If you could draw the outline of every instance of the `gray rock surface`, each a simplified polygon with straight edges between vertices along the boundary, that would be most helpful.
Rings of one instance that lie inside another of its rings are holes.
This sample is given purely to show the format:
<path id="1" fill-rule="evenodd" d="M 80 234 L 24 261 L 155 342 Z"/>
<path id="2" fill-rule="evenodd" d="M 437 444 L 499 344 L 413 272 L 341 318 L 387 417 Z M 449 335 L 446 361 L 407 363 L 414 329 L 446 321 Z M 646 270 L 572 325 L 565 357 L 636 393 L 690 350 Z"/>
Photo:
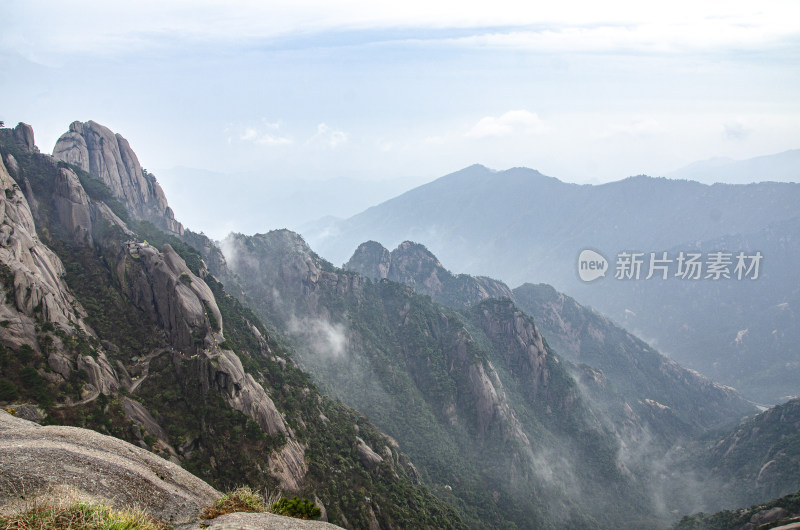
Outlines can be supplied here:
<path id="1" fill-rule="evenodd" d="M 373 469 L 379 465 L 384 459 L 365 443 L 360 437 L 356 437 L 356 450 L 362 464 L 368 469 Z"/>
<path id="2" fill-rule="evenodd" d="M 60 137 L 53 150 L 53 157 L 79 167 L 108 186 L 114 196 L 123 201 L 137 218 L 151 221 L 172 233 L 183 234 L 183 226 L 175 220 L 173 212 L 168 206 L 164 192 L 154 177 L 142 169 L 137 157 L 126 139 L 98 123 L 91 121 L 84 123 L 76 121 L 71 124 L 68 132 Z"/>
<path id="3" fill-rule="evenodd" d="M 196 520 L 203 508 L 212 504 L 221 494 L 203 481 L 177 466 L 126 442 L 85 429 L 53 426 L 43 427 L 0 411 L 0 513 L 6 514 L 19 512 L 35 502 L 71 501 L 80 500 L 103 502 L 118 507 L 138 506 L 154 517 L 175 523 L 186 523 Z"/>
<path id="4" fill-rule="evenodd" d="M 4 286 L 5 295 L 0 302 L 0 320 L 8 320 L 9 324 L 4 329 L 2 339 L 5 344 L 12 347 L 29 344 L 36 349 L 34 322 L 34 313 L 38 313 L 45 320 L 59 325 L 67 332 L 72 332 L 71 323 L 85 328 L 82 319 L 80 305 L 71 295 L 63 279 L 65 272 L 64 267 L 59 257 L 39 240 L 31 211 L 25 195 L 0 160 L 0 186 L 3 192 L 0 196 L 0 262 L 6 267 L 9 275 Z"/>
<path id="5" fill-rule="evenodd" d="M 35 145 L 33 129 L 30 125 L 20 122 L 13 130 L 13 134 L 15 142 L 20 149 L 26 152 L 33 153 L 38 153 L 39 149 Z"/>
<path id="6" fill-rule="evenodd" d="M 193 274 L 171 246 L 165 245 L 160 252 L 156 248 L 146 244 L 133 244 L 130 248 L 123 250 L 117 265 L 117 273 L 129 297 L 137 307 L 143 310 L 166 331 L 170 344 L 178 350 L 188 354 L 196 349 L 195 338 L 206 341 L 206 346 L 213 342 L 212 334 L 214 330 L 206 313 L 208 309 L 221 329 L 222 319 L 213 294 L 203 280 Z"/>
<path id="7" fill-rule="evenodd" d="M 104 353 L 100 352 L 95 358 L 83 355 L 77 356 L 77 364 L 78 370 L 83 370 L 87 373 L 89 382 L 100 392 L 107 395 L 110 395 L 119 389 L 119 381 L 116 375 Z"/>
<path id="8" fill-rule="evenodd" d="M 71 169 L 60 168 L 55 182 L 53 201 L 59 221 L 71 236 L 75 243 L 92 245 L 92 221 L 90 199 L 82 187 L 77 175 Z"/>
<path id="9" fill-rule="evenodd" d="M 131 243 L 121 254 L 117 266 L 117 274 L 131 301 L 146 313 L 165 330 L 169 342 L 179 356 L 201 356 L 199 379 L 206 389 L 215 388 L 233 408 L 251 417 L 267 434 L 287 433 L 283 418 L 262 386 L 244 371 L 241 362 L 234 352 L 222 348 L 224 323 L 213 294 L 203 279 L 193 274 L 184 261 L 169 244 L 159 251 L 148 244 Z"/>
<path id="10" fill-rule="evenodd" d="M 231 513 L 214 519 L 186 525 L 176 526 L 176 530 L 193 530 L 197 529 L 220 530 L 324 530 L 339 529 L 340 527 L 326 522 L 305 520 L 281 516 L 268 513 Z"/>

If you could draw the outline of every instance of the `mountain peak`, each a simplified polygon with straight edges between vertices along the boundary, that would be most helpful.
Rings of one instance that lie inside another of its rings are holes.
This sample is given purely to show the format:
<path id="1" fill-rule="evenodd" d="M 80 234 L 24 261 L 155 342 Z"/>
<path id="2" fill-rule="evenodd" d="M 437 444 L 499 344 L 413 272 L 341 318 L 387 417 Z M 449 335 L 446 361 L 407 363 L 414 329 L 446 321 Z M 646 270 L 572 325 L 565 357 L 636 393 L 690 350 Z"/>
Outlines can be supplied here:
<path id="1" fill-rule="evenodd" d="M 133 215 L 138 219 L 150 221 L 172 233 L 183 234 L 183 226 L 174 219 L 174 214 L 168 204 L 165 194 L 154 176 L 141 167 L 138 158 L 125 138 L 104 126 L 93 121 L 84 122 L 74 121 L 69 125 L 69 131 L 59 138 L 53 150 L 53 158 L 74 165 L 105 184 L 116 198 L 124 202 Z"/>

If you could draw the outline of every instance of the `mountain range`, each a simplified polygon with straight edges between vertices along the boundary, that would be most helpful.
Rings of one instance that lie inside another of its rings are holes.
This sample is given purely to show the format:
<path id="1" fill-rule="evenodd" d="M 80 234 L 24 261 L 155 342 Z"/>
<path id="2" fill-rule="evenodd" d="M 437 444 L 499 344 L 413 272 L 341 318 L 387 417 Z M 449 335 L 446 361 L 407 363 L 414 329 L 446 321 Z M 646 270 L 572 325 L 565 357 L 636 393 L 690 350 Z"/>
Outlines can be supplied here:
<path id="1" fill-rule="evenodd" d="M 709 184 L 720 182 L 743 184 L 766 181 L 789 182 L 800 182 L 800 149 L 795 149 L 776 154 L 757 157 L 745 160 L 736 160 L 728 158 L 714 158 L 693 163 L 664 175 L 669 178 L 693 180 Z"/>
<path id="2" fill-rule="evenodd" d="M 378 243 L 359 241 L 346 267 L 337 267 L 317 254 L 299 234 L 284 229 L 250 236 L 236 233 L 217 243 L 177 221 L 156 178 L 142 167 L 126 139 L 95 122 L 73 122 L 50 156 L 38 152 L 30 126 L 0 129 L 0 284 L 0 401 L 6 411 L 39 423 L 78 426 L 121 438 L 185 468 L 219 490 L 244 484 L 308 498 L 322 510 L 325 519 L 346 528 L 662 528 L 690 512 L 744 506 L 796 491 L 800 482 L 797 399 L 760 413 L 736 391 L 686 369 L 593 310 L 549 286 L 527 284 L 515 289 L 486 276 L 452 275 L 425 246 L 407 241 L 391 252 Z M 768 199 L 789 204 L 794 187 L 765 190 Z M 536 175 L 537 182 L 558 191 L 560 182 Z M 485 168 L 471 168 L 477 192 Z M 513 179 L 527 180 L 531 172 L 519 169 Z"/>
<path id="3" fill-rule="evenodd" d="M 447 263 L 456 264 L 458 271 L 494 277 L 514 286 L 530 283 L 547 283 L 593 307 L 680 362 L 741 391 L 755 403 L 773 404 L 797 395 L 797 343 L 792 340 L 797 281 L 791 281 L 798 251 L 797 226 L 800 184 L 767 182 L 744 185 L 711 184 L 640 176 L 598 186 L 568 184 L 523 167 L 497 172 L 482 166 L 472 166 L 405 193 L 338 223 L 321 225 L 304 233 L 310 245 L 326 258 L 342 264 L 359 244 L 370 239 L 392 248 L 405 240 L 420 242 Z M 737 254 L 763 256 L 759 278 L 708 280 L 705 268 L 699 280 L 675 278 L 679 253 L 700 253 L 704 262 L 715 252 L 729 253 L 733 273 Z M 598 253 L 608 262 L 605 277 L 593 282 L 583 282 L 578 275 L 578 257 L 587 248 Z M 619 255 L 638 253 L 644 263 L 638 278 L 617 278 Z M 665 256 L 671 263 L 665 281 L 660 273 L 647 280 L 649 258 Z M 743 348 L 740 333 L 757 342 L 758 348 Z M 778 320 L 765 316 L 780 313 Z"/>

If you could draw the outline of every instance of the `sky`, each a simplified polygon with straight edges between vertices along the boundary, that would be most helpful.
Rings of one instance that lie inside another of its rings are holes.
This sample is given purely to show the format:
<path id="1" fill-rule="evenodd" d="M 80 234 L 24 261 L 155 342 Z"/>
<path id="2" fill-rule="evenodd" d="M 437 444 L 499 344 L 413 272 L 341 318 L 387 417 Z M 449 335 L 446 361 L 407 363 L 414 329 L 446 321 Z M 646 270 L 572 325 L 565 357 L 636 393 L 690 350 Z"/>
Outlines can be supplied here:
<path id="1" fill-rule="evenodd" d="M 661 175 L 696 161 L 715 157 L 748 158 L 800 148 L 800 1 L 645 1 L 487 2 L 375 1 L 141 0 L 137 2 L 5 0 L 0 4 L 0 119 L 10 126 L 21 120 L 34 126 L 38 147 L 49 153 L 70 122 L 94 120 L 127 137 L 145 168 L 155 173 L 167 191 L 184 189 L 192 180 L 176 180 L 173 168 L 182 167 L 239 176 L 235 181 L 249 197 L 268 192 L 268 182 L 341 178 L 376 181 L 404 179 L 416 184 L 479 163 L 499 170 L 524 165 L 569 182 L 602 183 L 637 174 Z"/>

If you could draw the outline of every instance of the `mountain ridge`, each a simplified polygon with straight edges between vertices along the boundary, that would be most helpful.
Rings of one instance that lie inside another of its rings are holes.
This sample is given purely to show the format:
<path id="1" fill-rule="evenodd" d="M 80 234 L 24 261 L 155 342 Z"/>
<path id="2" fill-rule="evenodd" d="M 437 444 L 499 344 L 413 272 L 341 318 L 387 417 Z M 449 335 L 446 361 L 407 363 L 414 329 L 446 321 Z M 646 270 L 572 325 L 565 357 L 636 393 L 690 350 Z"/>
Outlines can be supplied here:
<path id="1" fill-rule="evenodd" d="M 130 195 L 115 195 L 99 175 L 40 153 L 28 144 L 20 146 L 11 130 L 0 129 L 0 178 L 7 193 L 0 197 L 3 229 L 0 249 L 3 277 L 0 334 L 0 399 L 8 409 L 29 411 L 35 421 L 86 427 L 121 438 L 181 465 L 223 489 L 242 483 L 309 496 L 335 521 L 351 527 L 418 523 L 441 527 L 464 528 L 458 514 L 417 482 L 413 465 L 389 438 L 377 430 L 364 416 L 321 394 L 294 362 L 292 352 L 277 342 L 255 315 L 228 294 L 211 273 L 197 250 L 149 221 L 148 211 L 128 202 Z M 133 197 L 140 196 L 135 185 L 152 189 L 152 177 L 131 181 Z M 209 253 L 212 266 L 225 267 L 219 251 L 200 246 Z M 184 231 L 182 236 L 206 244 L 207 238 Z M 360 455 L 380 455 L 380 467 Z M 370 497 L 349 493 L 362 488 L 370 492 Z M 109 167 L 106 159 L 93 167 Z M 104 152 L 115 160 L 114 151 Z"/>

